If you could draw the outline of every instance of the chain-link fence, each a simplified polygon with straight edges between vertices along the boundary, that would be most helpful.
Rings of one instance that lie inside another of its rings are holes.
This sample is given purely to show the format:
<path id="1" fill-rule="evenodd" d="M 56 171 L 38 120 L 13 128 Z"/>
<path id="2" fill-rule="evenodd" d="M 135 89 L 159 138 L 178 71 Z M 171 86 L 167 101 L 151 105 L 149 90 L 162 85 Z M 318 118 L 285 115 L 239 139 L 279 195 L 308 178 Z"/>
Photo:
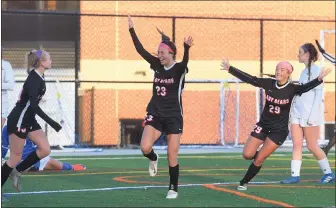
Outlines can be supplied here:
<path id="1" fill-rule="evenodd" d="M 131 2 L 98 2 L 94 4 L 87 2 L 81 2 L 81 13 L 69 13 L 14 11 L 3 11 L 2 18 L 3 31 L 2 40 L 2 59 L 8 60 L 14 68 L 17 81 L 16 90 L 10 95 L 12 106 L 16 102 L 18 90 L 26 76 L 24 66 L 25 54 L 34 48 L 42 47 L 51 53 L 54 67 L 46 75 L 50 80 L 47 91 L 47 101 L 45 109 L 59 113 L 51 116 L 64 121 L 67 130 L 62 134 L 56 134 L 48 129 L 50 140 L 65 145 L 86 144 L 92 146 L 125 146 L 129 144 L 138 144 L 141 130 L 140 125 L 145 115 L 145 109 L 151 95 L 151 83 L 153 76 L 148 64 L 137 54 L 128 31 L 127 13 L 132 14 L 137 35 L 148 52 L 155 53 L 161 38 L 155 27 L 160 28 L 177 43 L 177 61 L 181 60 L 183 52 L 183 38 L 190 35 L 194 38 L 195 44 L 190 50 L 189 72 L 186 77 L 187 80 L 203 79 L 231 79 L 230 75 L 219 70 L 220 60 L 224 57 L 230 58 L 232 64 L 257 77 L 262 73 L 274 73 L 276 63 L 281 60 L 289 60 L 294 66 L 293 79 L 297 79 L 303 67 L 297 60 L 298 47 L 306 42 L 313 42 L 320 37 L 320 30 L 335 30 L 335 21 L 329 18 L 311 17 L 293 19 L 283 18 L 285 14 L 277 8 L 265 9 L 263 14 L 248 7 L 255 7 L 255 3 L 245 2 L 248 12 L 245 16 L 239 11 L 230 10 L 224 18 L 219 11 L 227 11 L 233 3 L 221 4 L 216 8 L 210 1 L 207 5 L 215 11 L 212 15 L 207 14 L 196 16 L 191 12 L 199 7 L 190 4 L 190 10 L 182 12 L 174 2 L 175 10 L 157 15 L 164 5 L 154 14 L 155 4 L 147 2 L 134 2 L 130 3 Z M 236 84 L 231 84 L 225 91 L 225 116 L 221 118 L 220 103 L 221 88 L 219 83 L 187 83 L 183 96 L 183 103 L 185 115 L 185 128 L 181 143 L 186 144 L 221 144 L 221 128 L 224 128 L 225 143 L 244 143 L 256 120 L 258 110 L 256 105 L 256 90 L 245 84 L 240 84 L 239 103 L 239 135 L 236 134 L 237 101 Z M 334 122 L 335 84 L 330 83 L 325 97 L 327 122 Z M 335 57 L 335 35 L 327 35 L 325 39 L 325 49 Z M 333 82 L 335 74 L 328 76 L 328 81 Z M 63 115 L 52 107 L 63 108 Z M 224 117 L 226 123 L 224 127 L 219 124 Z M 57 89 L 55 79 L 61 81 Z M 161 2 L 167 6 L 170 2 Z M 275 12 L 281 16 L 273 16 Z M 61 97 L 56 97 L 60 91 Z M 60 137 L 69 139 L 63 141 Z"/>

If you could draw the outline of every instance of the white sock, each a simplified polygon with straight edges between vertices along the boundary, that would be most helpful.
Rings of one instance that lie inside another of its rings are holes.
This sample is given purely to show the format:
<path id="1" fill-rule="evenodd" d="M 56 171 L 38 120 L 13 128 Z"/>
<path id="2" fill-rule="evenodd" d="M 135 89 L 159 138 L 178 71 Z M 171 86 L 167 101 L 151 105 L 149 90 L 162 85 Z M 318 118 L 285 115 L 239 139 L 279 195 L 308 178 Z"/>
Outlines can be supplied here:
<path id="1" fill-rule="evenodd" d="M 318 163 L 320 167 L 324 174 L 327 174 L 332 173 L 330 166 L 330 165 L 327 158 L 320 160 L 318 160 Z"/>
<path id="2" fill-rule="evenodd" d="M 300 160 L 291 160 L 291 176 L 300 176 L 300 173 L 302 161 Z"/>

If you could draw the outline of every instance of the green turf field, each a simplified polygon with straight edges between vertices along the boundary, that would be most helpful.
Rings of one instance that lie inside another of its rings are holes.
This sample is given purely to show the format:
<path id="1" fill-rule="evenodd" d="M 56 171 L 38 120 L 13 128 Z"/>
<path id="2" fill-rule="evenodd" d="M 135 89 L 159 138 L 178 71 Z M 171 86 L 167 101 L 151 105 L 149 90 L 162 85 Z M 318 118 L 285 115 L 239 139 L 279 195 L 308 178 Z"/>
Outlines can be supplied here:
<path id="1" fill-rule="evenodd" d="M 161 155 L 159 163 L 159 174 L 155 177 L 148 177 L 148 160 L 140 155 L 134 156 L 61 157 L 63 161 L 87 165 L 87 171 L 81 172 L 50 172 L 25 174 L 22 178 L 22 185 L 23 189 L 21 193 L 16 193 L 12 187 L 10 178 L 4 187 L 3 192 L 9 201 L 1 203 L 3 207 L 226 207 L 288 207 L 292 206 L 299 207 L 328 207 L 335 206 L 335 183 L 324 185 L 316 183 L 323 176 L 316 160 L 311 156 L 304 156 L 301 174 L 302 183 L 293 185 L 283 185 L 276 182 L 289 176 L 290 157 L 288 153 L 271 156 L 264 164 L 260 174 L 252 181 L 264 183 L 249 185 L 248 190 L 244 192 L 236 191 L 237 183 L 244 174 L 251 161 L 244 161 L 239 154 L 221 154 L 181 155 L 179 160 L 180 166 L 180 177 L 179 198 L 175 200 L 169 200 L 165 199 L 168 183 L 168 169 L 165 155 Z M 331 154 L 329 158 L 333 171 L 335 171 L 335 155 Z M 213 183 L 224 183 L 219 185 Z"/>

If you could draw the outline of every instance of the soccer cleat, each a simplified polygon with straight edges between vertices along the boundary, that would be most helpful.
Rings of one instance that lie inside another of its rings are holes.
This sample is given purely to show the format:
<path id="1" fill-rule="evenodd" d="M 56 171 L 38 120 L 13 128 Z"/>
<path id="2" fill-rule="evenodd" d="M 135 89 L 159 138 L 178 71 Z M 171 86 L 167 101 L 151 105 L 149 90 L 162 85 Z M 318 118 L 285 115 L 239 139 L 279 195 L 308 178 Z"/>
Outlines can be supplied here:
<path id="1" fill-rule="evenodd" d="M 239 185 L 237 188 L 238 191 L 246 191 L 247 189 L 247 184 L 243 184 L 245 185 Z"/>
<path id="2" fill-rule="evenodd" d="M 157 168 L 158 164 L 159 156 L 160 155 L 156 154 L 157 156 L 157 160 L 155 161 L 150 161 L 149 164 L 149 175 L 153 177 L 156 176 L 157 172 Z"/>
<path id="3" fill-rule="evenodd" d="M 335 175 L 332 173 L 328 173 L 330 174 L 326 174 L 321 178 L 320 183 L 325 184 L 326 184 L 335 180 Z"/>
<path id="4" fill-rule="evenodd" d="M 80 164 L 73 164 L 72 167 L 74 171 L 82 171 L 86 170 L 86 167 L 84 165 Z"/>
<path id="5" fill-rule="evenodd" d="M 301 182 L 300 181 L 300 176 L 292 176 L 287 179 L 281 181 L 280 183 L 283 184 L 293 184 Z"/>
<path id="6" fill-rule="evenodd" d="M 177 192 L 173 190 L 169 190 L 167 194 L 166 199 L 176 199 L 178 196 L 178 192 Z"/>
<path id="7" fill-rule="evenodd" d="M 15 189 L 19 192 L 21 191 L 21 173 L 16 170 L 16 168 L 14 168 L 10 175 L 10 177 L 13 181 L 13 185 Z"/>

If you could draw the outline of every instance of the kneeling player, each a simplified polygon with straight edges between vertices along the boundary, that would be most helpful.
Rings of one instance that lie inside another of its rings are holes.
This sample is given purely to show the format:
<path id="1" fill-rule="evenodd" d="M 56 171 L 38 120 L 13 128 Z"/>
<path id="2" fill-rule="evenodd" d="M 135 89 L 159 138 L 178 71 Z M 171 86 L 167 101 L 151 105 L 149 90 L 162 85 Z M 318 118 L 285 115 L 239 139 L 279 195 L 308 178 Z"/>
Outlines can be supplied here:
<path id="1" fill-rule="evenodd" d="M 75 164 L 73 165 L 69 163 L 64 163 L 49 156 L 47 156 L 32 166 L 31 167 L 28 171 L 39 171 L 50 170 L 75 171 L 79 171 L 86 170 L 86 166 L 79 164 Z M 4 126 L 3 130 L 2 131 L 2 160 L 4 163 L 4 158 L 6 155 L 8 151 L 9 147 L 9 136 L 7 130 L 7 126 Z M 37 147 L 29 138 L 26 138 L 25 146 L 24 147 L 22 156 L 22 160 L 23 160 L 32 152 L 36 151 Z"/>
<path id="2" fill-rule="evenodd" d="M 322 70 L 319 77 L 303 85 L 296 85 L 292 83 L 289 78 L 291 73 L 293 72 L 293 68 L 290 63 L 283 61 L 277 64 L 275 72 L 275 79 L 269 78 L 258 78 L 241 71 L 234 67 L 230 66 L 228 60 L 223 60 L 222 65 L 222 69 L 227 71 L 234 76 L 245 82 L 257 87 L 264 88 L 266 95 L 266 102 L 259 122 L 255 126 L 254 130 L 251 132 L 251 136 L 245 144 L 243 152 L 243 157 L 248 160 L 254 159 L 246 174 L 240 182 L 238 189 L 242 191 L 247 190 L 247 185 L 260 170 L 263 163 L 286 139 L 288 134 L 288 127 L 290 107 L 294 96 L 299 95 L 312 89 L 322 83 L 325 76 L 330 73 L 331 69 Z M 263 145 L 258 153 L 257 150 L 262 143 Z"/>

